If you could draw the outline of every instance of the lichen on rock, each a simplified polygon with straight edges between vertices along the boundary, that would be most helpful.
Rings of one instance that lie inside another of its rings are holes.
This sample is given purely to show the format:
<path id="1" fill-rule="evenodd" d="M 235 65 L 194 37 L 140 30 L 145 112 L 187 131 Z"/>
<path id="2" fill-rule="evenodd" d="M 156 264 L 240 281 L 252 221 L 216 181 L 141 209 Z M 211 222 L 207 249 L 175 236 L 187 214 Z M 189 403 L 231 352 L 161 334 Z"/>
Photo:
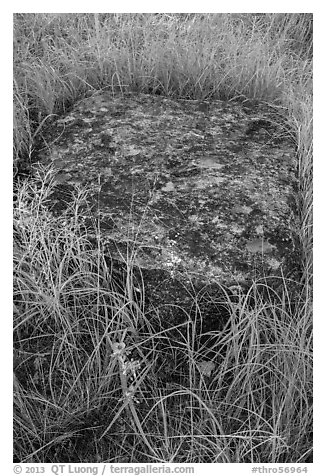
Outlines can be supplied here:
<path id="1" fill-rule="evenodd" d="M 77 184 L 86 185 L 90 192 L 91 219 L 100 219 L 103 244 L 113 257 L 119 260 L 130 246 L 135 250 L 134 264 L 143 270 L 156 270 L 172 280 L 191 281 L 200 287 L 216 283 L 227 287 L 244 286 L 261 275 L 289 272 L 296 267 L 295 237 L 297 228 L 297 217 L 293 206 L 294 189 L 296 182 L 296 160 L 294 147 L 271 108 L 266 106 L 246 107 L 238 103 L 215 100 L 210 101 L 180 100 L 143 94 L 114 96 L 101 92 L 82 100 L 64 117 L 57 121 L 46 136 L 48 147 L 39 155 L 42 163 L 52 163 L 56 174 L 56 192 L 53 196 L 52 209 L 58 213 L 66 206 L 65 199 Z"/>

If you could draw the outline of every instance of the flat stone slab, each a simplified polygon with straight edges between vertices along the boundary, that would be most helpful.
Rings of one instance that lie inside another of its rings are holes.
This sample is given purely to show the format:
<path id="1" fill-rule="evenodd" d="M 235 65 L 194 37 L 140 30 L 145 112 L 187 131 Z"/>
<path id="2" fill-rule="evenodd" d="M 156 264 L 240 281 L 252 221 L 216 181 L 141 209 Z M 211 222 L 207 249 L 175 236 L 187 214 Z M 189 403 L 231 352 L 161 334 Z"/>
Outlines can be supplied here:
<path id="1" fill-rule="evenodd" d="M 52 163 L 56 172 L 56 191 L 53 195 L 52 211 L 59 213 L 69 204 L 75 185 L 86 185 L 91 192 L 87 204 L 79 210 L 86 224 L 99 220 L 104 245 L 112 257 L 119 260 L 133 249 L 134 263 L 150 276 L 157 269 L 157 275 L 205 286 L 217 283 L 227 287 L 248 285 L 252 280 L 265 276 L 291 272 L 297 268 L 296 230 L 297 222 L 295 211 L 296 161 L 294 146 L 270 107 L 217 101 L 176 100 L 146 94 L 114 96 L 108 93 L 98 93 L 81 101 L 66 115 L 60 118 L 45 136 L 48 146 L 39 155 L 42 164 Z"/>

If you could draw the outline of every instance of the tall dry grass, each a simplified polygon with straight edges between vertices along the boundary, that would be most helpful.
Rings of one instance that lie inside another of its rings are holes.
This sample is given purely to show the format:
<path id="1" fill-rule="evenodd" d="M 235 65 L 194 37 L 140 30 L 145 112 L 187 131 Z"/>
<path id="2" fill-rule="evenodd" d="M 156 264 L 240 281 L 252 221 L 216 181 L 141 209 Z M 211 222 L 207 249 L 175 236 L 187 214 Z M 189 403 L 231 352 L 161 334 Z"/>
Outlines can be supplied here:
<path id="1" fill-rule="evenodd" d="M 294 299 L 285 277 L 278 293 L 258 282 L 234 303 L 225 295 L 224 304 L 229 312 L 229 325 L 221 332 L 203 336 L 184 310 L 184 324 L 167 329 L 161 321 L 159 310 L 146 310 L 143 284 L 136 282 L 132 260 L 126 263 L 128 273 L 115 281 L 116 274 L 99 250 L 92 250 L 78 213 L 79 205 L 87 203 L 87 191 L 79 191 L 66 215 L 53 217 L 46 206 L 53 184 L 50 171 L 37 178 L 16 182 L 14 213 L 14 269 L 15 459 L 24 462 L 93 461 L 130 462 L 306 462 L 312 459 L 312 338 L 312 19 L 310 14 L 19 14 L 14 16 L 14 162 L 17 168 L 32 161 L 44 127 L 90 91 L 106 88 L 118 93 L 130 91 L 197 99 L 212 98 L 244 101 L 250 99 L 268 102 L 279 109 L 292 132 L 298 155 L 298 205 L 300 213 L 303 281 Z M 198 296 L 194 296 L 197 324 L 203 319 Z M 211 345 L 197 347 L 202 338 Z M 141 290 L 135 302 L 134 286 Z M 98 237 L 101 228 L 94 224 Z"/>

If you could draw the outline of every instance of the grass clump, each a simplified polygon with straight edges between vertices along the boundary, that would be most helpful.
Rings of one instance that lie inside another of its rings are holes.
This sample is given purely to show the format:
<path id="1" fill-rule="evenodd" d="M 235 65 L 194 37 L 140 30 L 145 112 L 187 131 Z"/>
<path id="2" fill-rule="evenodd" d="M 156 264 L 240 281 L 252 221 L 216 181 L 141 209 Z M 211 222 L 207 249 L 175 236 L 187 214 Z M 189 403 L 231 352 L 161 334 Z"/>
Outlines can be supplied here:
<path id="1" fill-rule="evenodd" d="M 279 294 L 258 282 L 235 302 L 225 294 L 224 307 L 228 308 L 229 322 L 222 331 L 201 331 L 205 317 L 201 312 L 198 297 L 194 295 L 195 317 L 184 312 L 183 323 L 169 326 L 161 321 L 159 309 L 146 309 L 144 291 L 133 273 L 132 262 L 126 263 L 127 274 L 116 276 L 99 245 L 97 251 L 91 247 L 77 210 L 87 202 L 87 192 L 79 191 L 65 213 L 57 218 L 46 208 L 55 184 L 50 171 L 18 188 L 15 208 L 14 305 L 14 349 L 15 459 L 22 462 L 91 461 L 130 462 L 303 462 L 311 457 L 311 325 L 308 321 L 304 297 L 292 301 L 285 278 Z"/>
<path id="2" fill-rule="evenodd" d="M 134 274 L 132 255 L 125 264 L 126 273 L 117 273 L 101 248 L 101 228 L 94 222 L 94 232 L 98 238 L 96 250 L 91 244 L 79 210 L 87 205 L 87 190 L 78 190 L 65 213 L 57 217 L 49 208 L 55 185 L 51 171 L 46 169 L 36 177 L 16 181 L 14 196 L 14 459 L 21 462 L 155 462 L 188 463 L 203 462 L 302 463 L 312 461 L 312 37 L 312 17 L 308 14 L 17 14 L 14 18 L 14 164 L 19 168 L 32 162 L 45 126 L 90 92 L 100 89 L 141 92 L 184 98 L 201 99 L 256 100 L 270 103 L 280 111 L 292 132 L 298 155 L 298 205 L 301 221 L 300 233 L 303 279 L 292 296 L 292 284 L 284 277 L 276 293 L 263 282 L 257 282 L 234 302 L 225 294 L 223 306 L 228 310 L 229 322 L 222 330 L 202 332 L 204 317 L 198 297 L 194 295 L 195 317 L 179 309 L 184 316 L 181 324 L 164 323 L 159 309 L 147 308 L 143 283 Z"/>

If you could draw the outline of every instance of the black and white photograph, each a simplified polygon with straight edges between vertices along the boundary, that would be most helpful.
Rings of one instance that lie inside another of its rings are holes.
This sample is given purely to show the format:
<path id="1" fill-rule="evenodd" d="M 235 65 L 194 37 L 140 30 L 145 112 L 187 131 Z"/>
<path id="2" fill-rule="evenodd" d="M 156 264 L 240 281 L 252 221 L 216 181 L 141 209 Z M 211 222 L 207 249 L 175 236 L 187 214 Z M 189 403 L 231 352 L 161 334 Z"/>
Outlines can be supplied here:
<path id="1" fill-rule="evenodd" d="M 79 12 L 61 13 L 17 12 L 12 15 L 13 55 L 13 461 L 16 469 L 51 464 L 52 474 L 90 473 L 103 464 L 132 464 L 179 468 L 179 472 L 193 474 L 188 468 L 199 463 L 249 463 L 256 468 L 284 468 L 284 473 L 307 474 L 313 459 L 313 123 L 313 13 L 233 13 L 145 13 Z M 66 464 L 66 472 L 59 472 L 60 465 Z"/>

